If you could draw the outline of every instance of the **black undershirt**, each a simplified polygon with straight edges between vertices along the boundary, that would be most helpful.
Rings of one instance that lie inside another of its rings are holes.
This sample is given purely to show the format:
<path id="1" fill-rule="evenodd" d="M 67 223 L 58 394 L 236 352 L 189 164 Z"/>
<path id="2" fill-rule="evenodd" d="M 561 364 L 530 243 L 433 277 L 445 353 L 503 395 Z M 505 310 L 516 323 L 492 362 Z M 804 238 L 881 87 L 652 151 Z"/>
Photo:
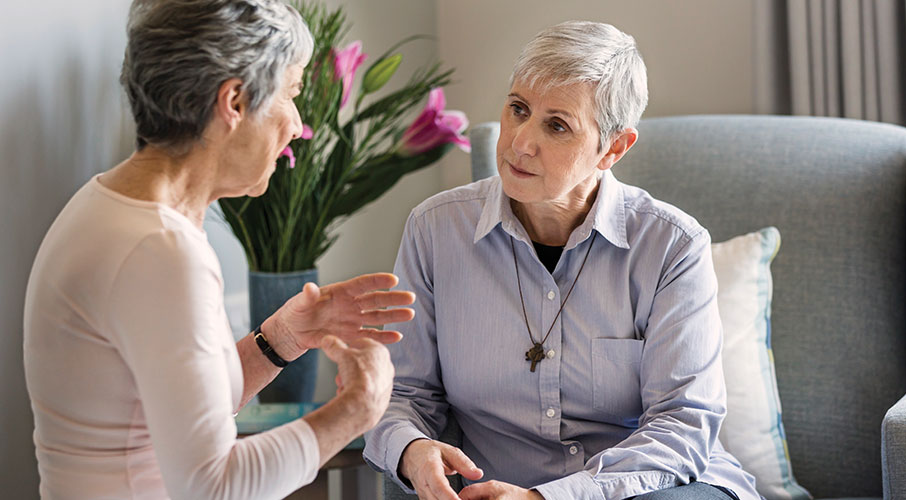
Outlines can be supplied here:
<path id="1" fill-rule="evenodd" d="M 548 246 L 532 241 L 533 244 L 540 261 L 552 275 L 556 266 L 563 251 L 564 247 L 562 246 Z"/>

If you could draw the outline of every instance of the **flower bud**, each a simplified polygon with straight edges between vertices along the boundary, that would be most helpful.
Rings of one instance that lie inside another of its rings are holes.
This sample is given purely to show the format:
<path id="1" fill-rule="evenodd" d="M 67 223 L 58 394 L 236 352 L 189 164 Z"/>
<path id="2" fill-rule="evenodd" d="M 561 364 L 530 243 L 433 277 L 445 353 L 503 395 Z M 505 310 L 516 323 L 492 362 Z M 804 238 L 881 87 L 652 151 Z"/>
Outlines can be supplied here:
<path id="1" fill-rule="evenodd" d="M 397 70 L 402 60 L 402 55 L 398 53 L 381 60 L 374 64 L 366 73 L 363 79 L 362 86 L 362 90 L 364 94 L 375 92 L 385 85 Z"/>

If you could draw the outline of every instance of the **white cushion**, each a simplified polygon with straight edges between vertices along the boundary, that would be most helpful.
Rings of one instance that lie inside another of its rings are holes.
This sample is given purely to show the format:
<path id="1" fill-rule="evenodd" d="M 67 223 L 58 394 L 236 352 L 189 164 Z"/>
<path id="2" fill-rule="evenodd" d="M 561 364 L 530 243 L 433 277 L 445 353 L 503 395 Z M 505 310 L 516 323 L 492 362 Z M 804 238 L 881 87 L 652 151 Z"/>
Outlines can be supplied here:
<path id="1" fill-rule="evenodd" d="M 793 499 L 810 499 L 810 494 L 796 482 L 793 476 L 781 416 L 781 409 L 774 368 L 770 324 L 772 289 L 770 264 L 780 247 L 780 233 L 775 227 L 769 227 L 712 245 L 713 260 L 719 288 L 718 301 L 724 333 L 723 362 L 727 391 L 728 412 L 719 435 L 724 447 L 739 460 L 745 470 L 755 476 L 757 491 L 768 500 Z"/>

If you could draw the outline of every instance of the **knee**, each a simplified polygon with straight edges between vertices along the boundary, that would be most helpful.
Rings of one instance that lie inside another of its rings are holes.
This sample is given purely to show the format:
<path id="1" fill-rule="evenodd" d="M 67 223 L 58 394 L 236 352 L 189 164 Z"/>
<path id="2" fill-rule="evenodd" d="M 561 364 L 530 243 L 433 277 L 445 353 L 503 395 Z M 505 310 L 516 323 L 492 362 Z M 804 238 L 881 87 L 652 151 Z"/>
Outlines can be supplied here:
<path id="1" fill-rule="evenodd" d="M 735 500 L 719 489 L 705 483 L 695 482 L 690 484 L 654 491 L 634 497 L 632 500 Z"/>

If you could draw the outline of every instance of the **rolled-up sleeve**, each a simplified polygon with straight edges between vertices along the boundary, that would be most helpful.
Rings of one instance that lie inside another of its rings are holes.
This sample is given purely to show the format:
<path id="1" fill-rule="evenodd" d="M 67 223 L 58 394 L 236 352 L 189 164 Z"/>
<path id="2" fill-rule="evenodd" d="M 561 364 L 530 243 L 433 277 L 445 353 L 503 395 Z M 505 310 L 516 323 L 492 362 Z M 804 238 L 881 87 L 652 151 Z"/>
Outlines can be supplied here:
<path id="1" fill-rule="evenodd" d="M 401 342 L 388 346 L 396 369 L 393 392 L 388 409 L 376 427 L 366 434 L 365 460 L 374 468 L 390 476 L 408 492 L 414 492 L 408 484 L 399 477 L 398 470 L 402 454 L 408 444 L 419 438 L 435 439 L 446 424 L 448 405 L 440 376 L 435 325 L 431 244 L 419 227 L 419 218 L 412 213 L 407 221 L 394 270 L 399 279 L 399 289 L 414 291 L 416 296 L 414 320 L 397 326 L 404 336 Z"/>
<path id="2" fill-rule="evenodd" d="M 717 285 L 710 252 L 710 236 L 704 229 L 696 234 L 679 239 L 667 257 L 648 315 L 639 374 L 643 410 L 637 430 L 615 446 L 599 452 L 589 459 L 584 470 L 535 487 L 546 498 L 606 499 L 631 497 L 651 491 L 690 483 L 703 476 L 718 438 L 719 427 L 726 413 L 726 398 L 721 359 L 722 330 L 717 308 Z"/>

